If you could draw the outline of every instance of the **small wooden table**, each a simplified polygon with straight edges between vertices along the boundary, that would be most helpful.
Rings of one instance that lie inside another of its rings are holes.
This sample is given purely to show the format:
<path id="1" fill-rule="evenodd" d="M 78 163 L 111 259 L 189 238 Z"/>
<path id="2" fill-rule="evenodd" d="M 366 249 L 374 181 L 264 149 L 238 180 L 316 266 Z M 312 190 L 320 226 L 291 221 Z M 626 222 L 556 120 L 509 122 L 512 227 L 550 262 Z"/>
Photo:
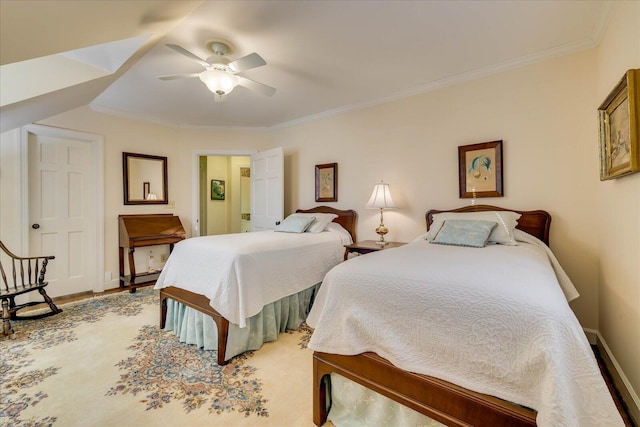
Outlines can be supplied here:
<path id="1" fill-rule="evenodd" d="M 373 240 L 367 240 L 363 241 L 359 241 L 349 245 L 345 245 L 346 251 L 345 250 L 344 260 L 348 260 L 348 253 L 354 252 L 360 254 L 365 254 L 381 250 L 395 248 L 405 245 L 407 243 L 401 242 L 387 242 L 387 245 L 383 246 L 379 245 Z"/>

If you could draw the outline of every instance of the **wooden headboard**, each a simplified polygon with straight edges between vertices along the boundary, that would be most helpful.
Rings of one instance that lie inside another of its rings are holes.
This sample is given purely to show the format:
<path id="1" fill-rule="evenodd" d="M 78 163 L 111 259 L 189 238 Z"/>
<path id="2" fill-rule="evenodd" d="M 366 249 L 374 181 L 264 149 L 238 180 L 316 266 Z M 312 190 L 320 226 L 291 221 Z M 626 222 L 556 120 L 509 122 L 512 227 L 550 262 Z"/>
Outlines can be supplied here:
<path id="1" fill-rule="evenodd" d="M 551 215 L 547 212 L 542 210 L 522 211 L 487 205 L 474 205 L 448 210 L 429 210 L 426 214 L 427 231 L 433 222 L 433 215 L 444 212 L 469 212 L 492 211 L 509 211 L 516 212 L 522 215 L 518 222 L 517 228 L 539 239 L 549 246 L 549 234 L 551 219 Z"/>
<path id="2" fill-rule="evenodd" d="M 307 210 L 301 209 L 296 210 L 296 213 L 331 213 L 339 216 L 332 221 L 340 224 L 344 228 L 351 234 L 353 242 L 356 242 L 356 228 L 357 212 L 353 210 L 339 210 L 331 207 L 325 206 L 319 206 Z"/>

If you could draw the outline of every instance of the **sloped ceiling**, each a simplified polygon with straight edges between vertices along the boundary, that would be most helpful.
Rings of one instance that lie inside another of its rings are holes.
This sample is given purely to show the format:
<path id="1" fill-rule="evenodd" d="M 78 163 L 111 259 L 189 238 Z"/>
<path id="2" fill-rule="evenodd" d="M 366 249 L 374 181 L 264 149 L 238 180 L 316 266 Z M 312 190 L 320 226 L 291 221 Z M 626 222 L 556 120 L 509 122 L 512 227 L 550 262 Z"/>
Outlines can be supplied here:
<path id="1" fill-rule="evenodd" d="M 149 40 L 114 74 L 0 108 L 3 131 L 88 103 L 96 110 L 175 126 L 274 128 L 411 95 L 598 45 L 612 2 L 595 0 L 547 1 L 193 1 L 1 1 L 0 61 L 2 65 L 151 33 Z M 159 81 L 156 76 L 204 71 L 198 63 L 166 47 L 166 43 L 178 44 L 204 59 L 211 54 L 206 45 L 213 40 L 223 40 L 232 46 L 231 60 L 257 51 L 268 65 L 244 72 L 245 76 L 278 89 L 271 98 L 239 86 L 224 103 L 215 103 L 212 95 L 198 79 Z"/>
<path id="2" fill-rule="evenodd" d="M 1 92 L 11 92 L 11 97 L 0 108 L 0 131 L 6 131 L 89 103 L 107 88 L 147 52 L 170 30 L 202 2 L 200 1 L 31 1 L 1 0 L 0 5 L 0 70 Z M 113 53 L 113 46 L 128 40 L 135 40 L 137 48 L 128 50 L 126 57 L 112 58 L 118 66 L 110 69 L 104 61 L 89 58 L 86 49 L 103 46 L 102 54 Z M 41 82 L 44 67 L 51 77 L 49 81 Z M 76 50 L 75 57 L 68 53 L 65 57 L 59 54 Z M 80 62 L 84 62 L 84 68 L 77 66 Z M 23 91 L 15 88 L 24 87 Z"/>

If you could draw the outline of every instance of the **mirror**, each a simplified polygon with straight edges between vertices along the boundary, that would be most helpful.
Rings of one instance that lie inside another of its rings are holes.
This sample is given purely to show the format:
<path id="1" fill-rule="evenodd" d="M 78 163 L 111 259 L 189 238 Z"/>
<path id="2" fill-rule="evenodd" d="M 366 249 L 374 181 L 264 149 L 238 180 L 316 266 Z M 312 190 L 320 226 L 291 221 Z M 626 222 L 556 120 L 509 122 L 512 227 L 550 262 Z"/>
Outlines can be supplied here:
<path id="1" fill-rule="evenodd" d="M 131 153 L 123 152 L 123 168 L 124 202 L 125 205 L 143 204 L 168 204 L 167 179 L 167 157 Z"/>

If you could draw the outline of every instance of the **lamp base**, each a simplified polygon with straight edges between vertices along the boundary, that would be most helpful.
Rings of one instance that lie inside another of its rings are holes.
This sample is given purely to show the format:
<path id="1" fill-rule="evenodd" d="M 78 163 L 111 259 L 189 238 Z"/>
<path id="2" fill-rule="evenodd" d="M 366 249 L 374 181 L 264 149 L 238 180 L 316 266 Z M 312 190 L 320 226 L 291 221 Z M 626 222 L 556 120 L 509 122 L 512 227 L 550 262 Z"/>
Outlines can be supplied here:
<path id="1" fill-rule="evenodd" d="M 382 212 L 382 208 L 381 211 L 380 225 L 376 228 L 376 232 L 379 236 L 379 240 L 375 243 L 380 246 L 385 246 L 387 243 L 384 238 L 384 236 L 388 233 L 388 229 L 386 227 L 383 222 Z"/>

